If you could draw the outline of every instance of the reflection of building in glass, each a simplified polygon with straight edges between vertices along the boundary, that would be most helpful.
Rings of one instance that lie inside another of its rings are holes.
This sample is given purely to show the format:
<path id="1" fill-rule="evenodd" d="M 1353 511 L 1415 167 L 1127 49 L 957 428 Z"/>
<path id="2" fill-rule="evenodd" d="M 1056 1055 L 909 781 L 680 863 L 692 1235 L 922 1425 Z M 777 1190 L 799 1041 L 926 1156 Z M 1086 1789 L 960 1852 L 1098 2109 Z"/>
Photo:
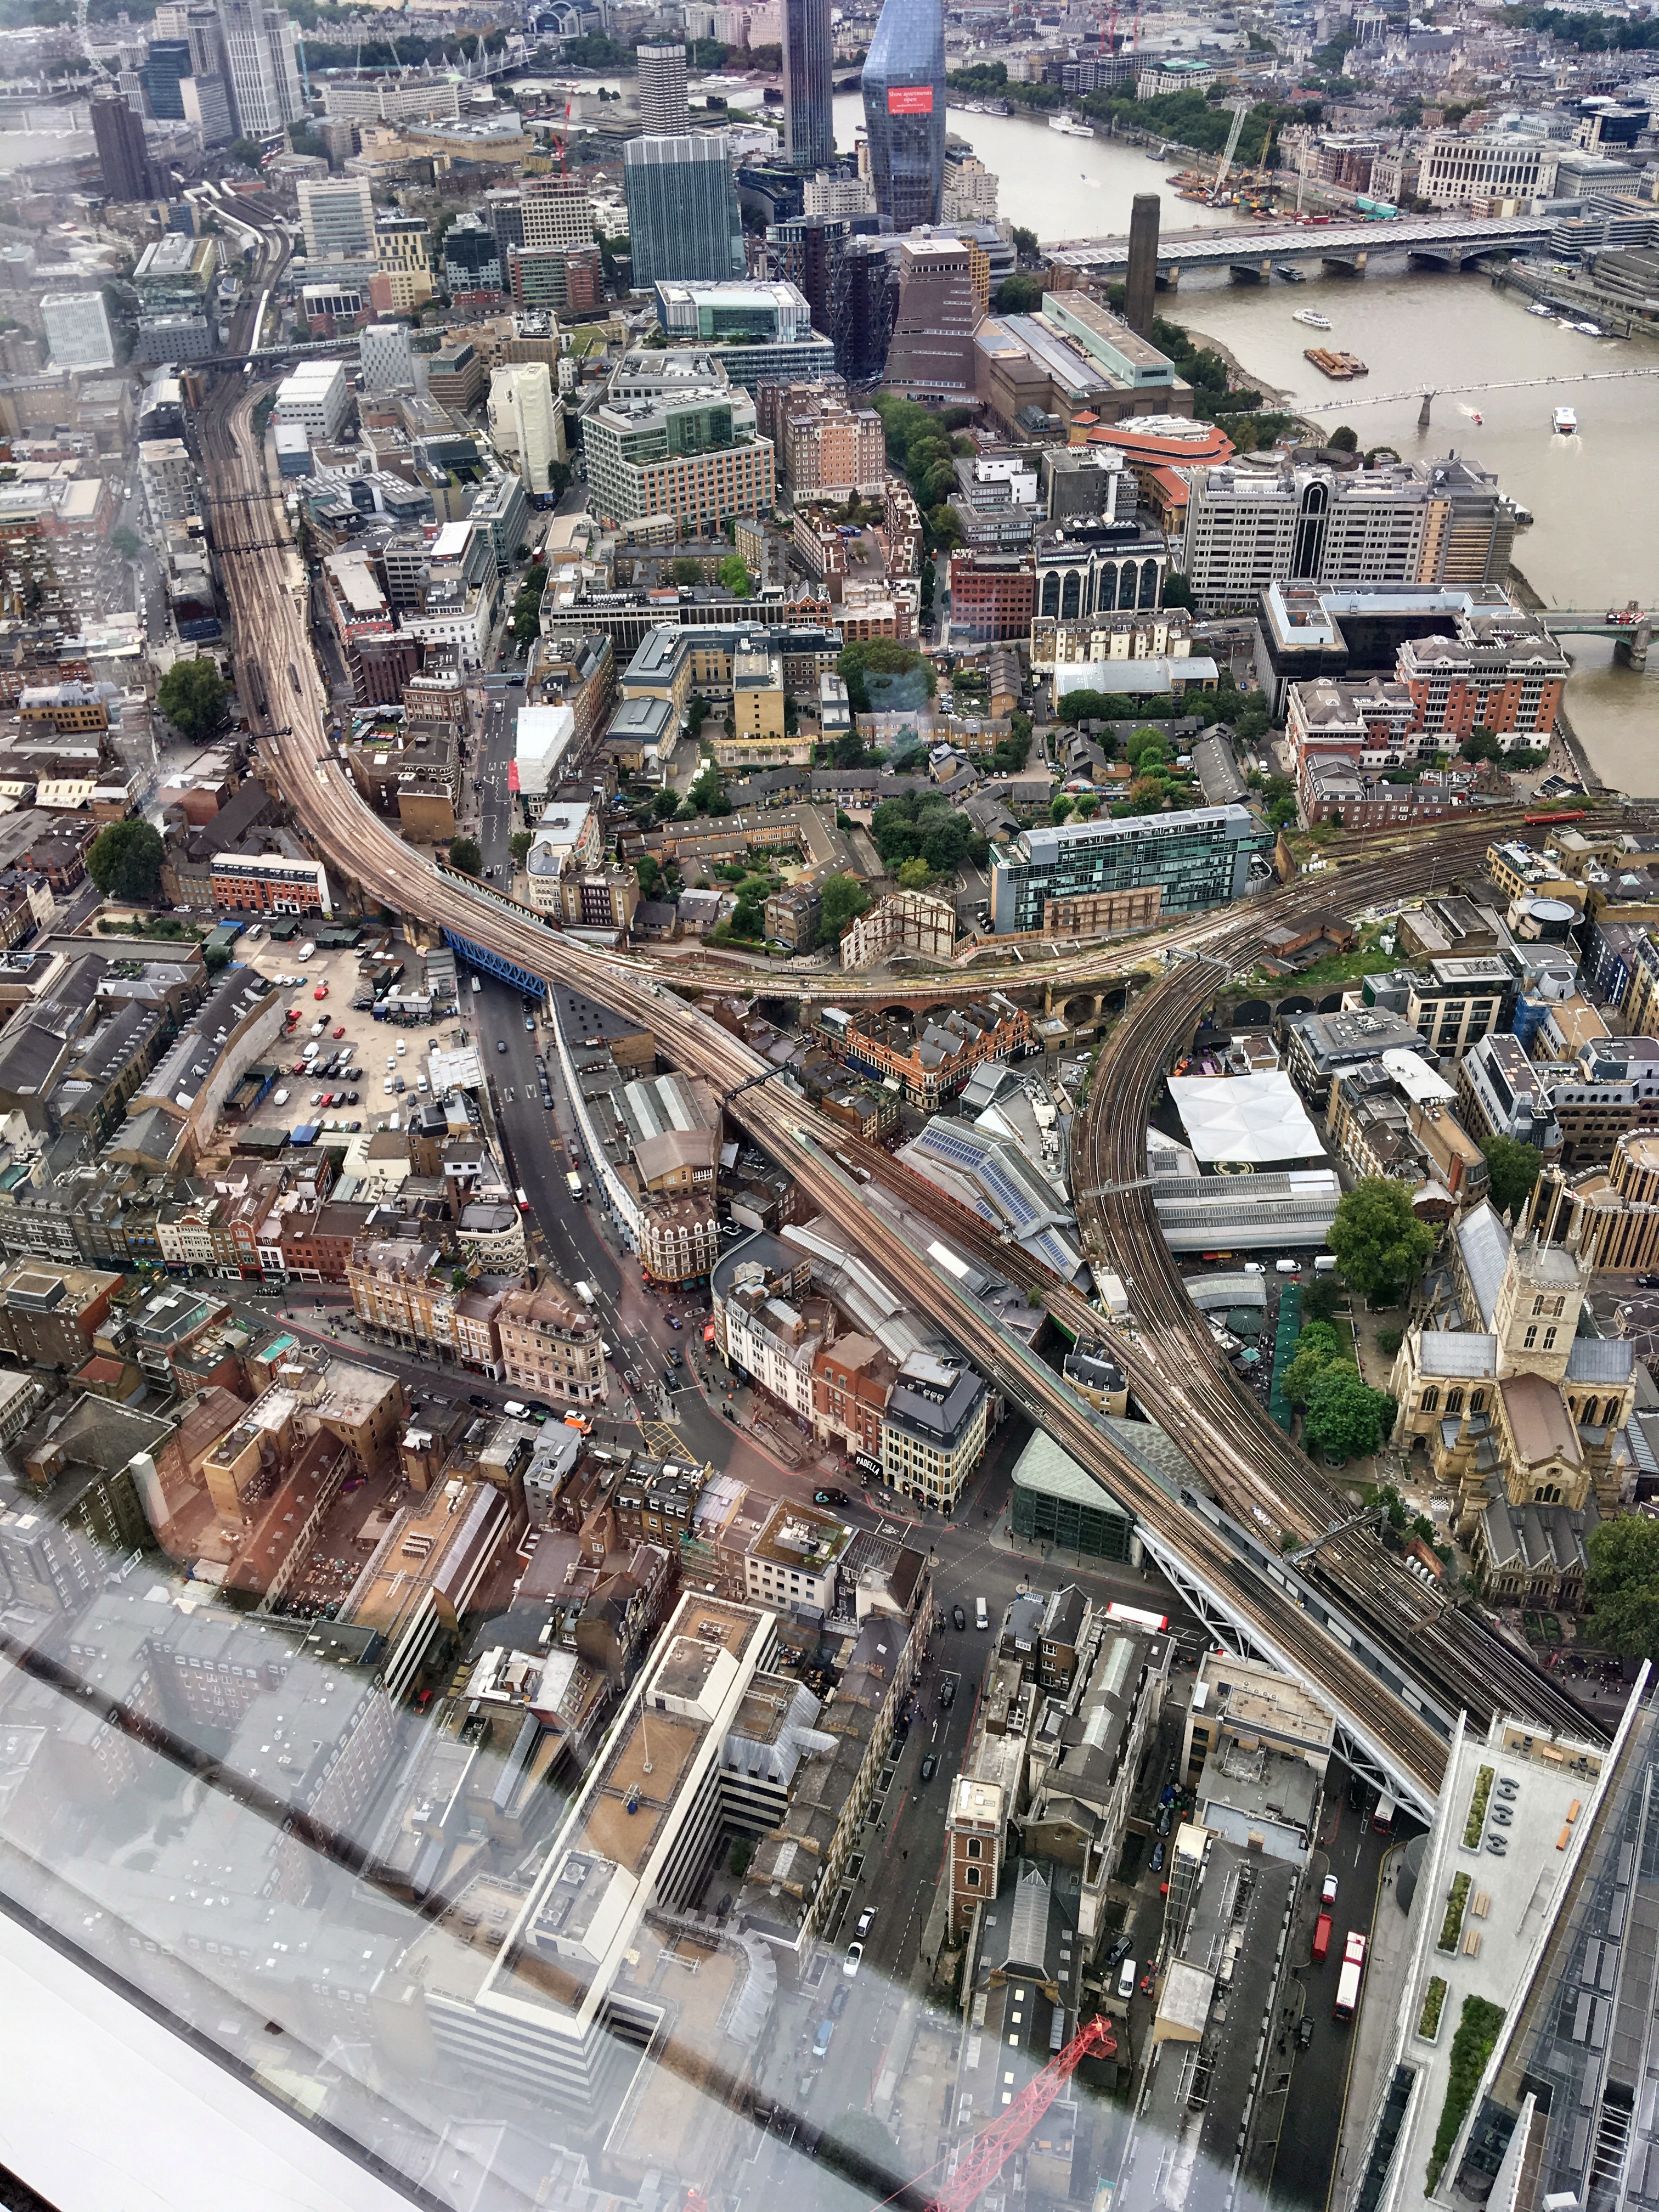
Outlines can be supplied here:
<path id="1" fill-rule="evenodd" d="M 943 19 L 939 0 L 887 0 L 864 67 L 862 83 L 878 208 L 900 232 L 939 221 L 945 163 L 945 106 Z"/>

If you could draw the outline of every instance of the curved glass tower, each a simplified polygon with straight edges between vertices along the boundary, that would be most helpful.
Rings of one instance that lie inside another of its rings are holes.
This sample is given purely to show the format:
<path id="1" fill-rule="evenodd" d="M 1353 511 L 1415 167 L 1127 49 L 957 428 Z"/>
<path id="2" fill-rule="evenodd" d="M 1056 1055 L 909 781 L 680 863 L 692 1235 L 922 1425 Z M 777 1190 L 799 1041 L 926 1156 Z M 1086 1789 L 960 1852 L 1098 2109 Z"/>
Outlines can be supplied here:
<path id="1" fill-rule="evenodd" d="M 862 88 L 878 207 L 898 232 L 939 222 L 940 213 L 946 124 L 942 0 L 886 0 L 863 71 Z"/>

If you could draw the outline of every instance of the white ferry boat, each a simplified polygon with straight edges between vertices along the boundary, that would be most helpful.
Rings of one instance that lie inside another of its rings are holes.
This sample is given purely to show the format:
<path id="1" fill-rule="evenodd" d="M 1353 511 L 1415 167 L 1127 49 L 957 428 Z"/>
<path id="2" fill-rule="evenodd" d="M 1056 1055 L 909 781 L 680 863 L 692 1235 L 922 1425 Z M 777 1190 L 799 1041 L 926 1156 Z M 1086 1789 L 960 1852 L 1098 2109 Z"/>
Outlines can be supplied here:
<path id="1" fill-rule="evenodd" d="M 1553 428 L 1557 434 L 1570 434 L 1577 433 L 1578 424 L 1575 410 L 1570 406 L 1556 407 L 1553 415 Z"/>
<path id="2" fill-rule="evenodd" d="M 1063 112 L 1048 118 L 1048 128 L 1064 135 L 1093 137 L 1093 126 L 1069 113 Z"/>
<path id="3" fill-rule="evenodd" d="M 1300 324 L 1318 330 L 1329 331 L 1333 326 L 1329 319 L 1316 309 L 1307 308 L 1293 311 L 1291 319 Z"/>

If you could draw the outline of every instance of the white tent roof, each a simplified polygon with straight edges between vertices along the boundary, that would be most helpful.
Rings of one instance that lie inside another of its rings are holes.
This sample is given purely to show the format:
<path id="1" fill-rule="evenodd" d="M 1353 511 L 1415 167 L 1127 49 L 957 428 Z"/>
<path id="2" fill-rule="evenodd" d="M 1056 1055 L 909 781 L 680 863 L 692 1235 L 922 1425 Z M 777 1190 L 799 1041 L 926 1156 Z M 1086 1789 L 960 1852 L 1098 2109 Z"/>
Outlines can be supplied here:
<path id="1" fill-rule="evenodd" d="M 1171 1078 L 1168 1085 L 1193 1151 L 1200 1162 L 1267 1164 L 1324 1157 L 1320 1137 L 1289 1078 L 1281 1072 L 1275 1072 L 1231 1078 Z"/>

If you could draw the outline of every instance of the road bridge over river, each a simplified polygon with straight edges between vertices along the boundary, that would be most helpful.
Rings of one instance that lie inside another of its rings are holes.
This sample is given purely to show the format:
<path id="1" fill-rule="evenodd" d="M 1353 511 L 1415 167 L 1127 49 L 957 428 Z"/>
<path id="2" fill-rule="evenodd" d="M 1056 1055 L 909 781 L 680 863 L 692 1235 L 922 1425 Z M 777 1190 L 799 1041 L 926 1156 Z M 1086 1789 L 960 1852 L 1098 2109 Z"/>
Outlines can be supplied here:
<path id="1" fill-rule="evenodd" d="M 1175 284 L 1182 269 L 1228 268 L 1245 281 L 1268 281 L 1277 264 L 1321 261 L 1358 276 L 1372 254 L 1405 254 L 1424 263 L 1455 270 L 1492 252 L 1522 253 L 1547 243 L 1555 226 L 1554 218 L 1498 218 L 1449 216 L 1323 223 L 1284 223 L 1257 228 L 1220 228 L 1164 234 L 1158 242 L 1158 275 L 1164 283 Z M 1124 236 L 1063 243 L 1044 250 L 1051 262 L 1091 277 L 1120 276 L 1127 270 L 1128 239 Z"/>

